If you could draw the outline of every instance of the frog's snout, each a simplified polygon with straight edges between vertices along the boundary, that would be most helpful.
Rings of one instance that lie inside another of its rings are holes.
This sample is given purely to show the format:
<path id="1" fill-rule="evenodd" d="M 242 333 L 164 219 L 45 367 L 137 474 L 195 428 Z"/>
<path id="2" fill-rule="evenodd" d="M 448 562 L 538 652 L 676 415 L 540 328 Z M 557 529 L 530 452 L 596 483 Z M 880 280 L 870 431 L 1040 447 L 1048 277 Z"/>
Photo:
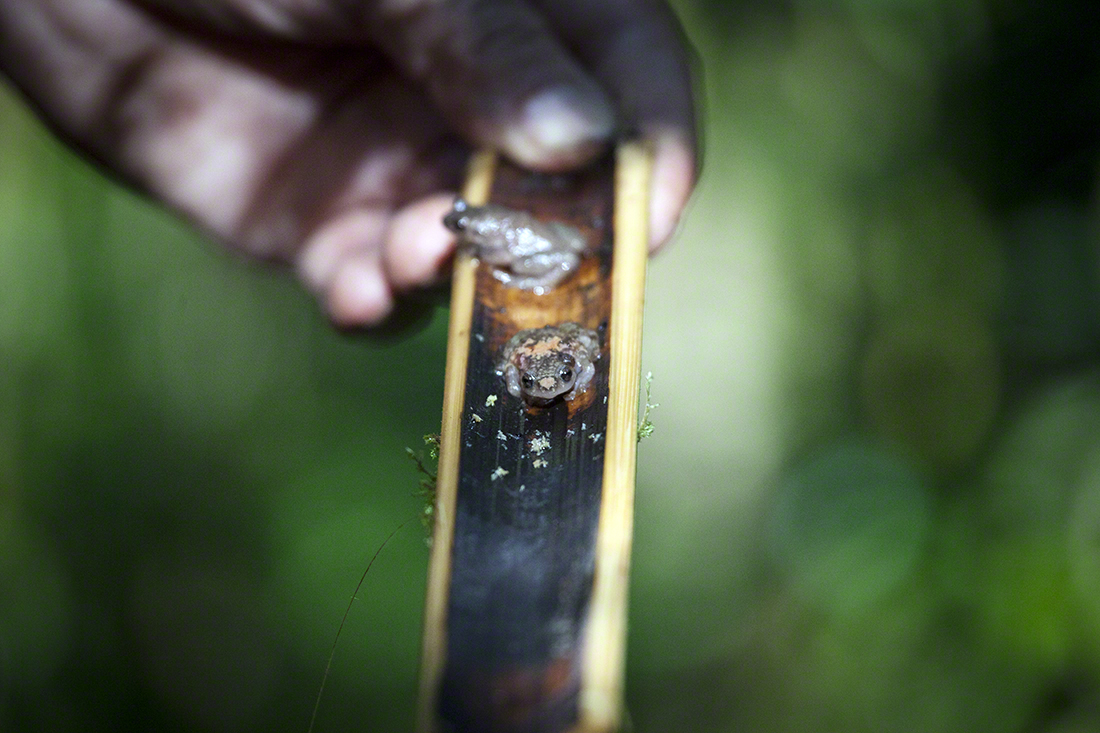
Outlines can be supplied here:
<path id="1" fill-rule="evenodd" d="M 460 197 L 455 200 L 452 210 L 443 218 L 443 225 L 450 230 L 457 233 L 464 231 L 469 226 L 469 218 L 467 214 L 469 206 L 465 200 Z"/>

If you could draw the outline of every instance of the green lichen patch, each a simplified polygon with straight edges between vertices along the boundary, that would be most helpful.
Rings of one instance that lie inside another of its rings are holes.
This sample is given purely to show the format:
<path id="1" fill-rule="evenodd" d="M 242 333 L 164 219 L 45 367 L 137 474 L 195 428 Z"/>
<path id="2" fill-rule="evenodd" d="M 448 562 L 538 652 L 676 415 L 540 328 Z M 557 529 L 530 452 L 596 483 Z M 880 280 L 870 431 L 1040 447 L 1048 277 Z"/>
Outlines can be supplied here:
<path id="1" fill-rule="evenodd" d="M 433 532 L 437 489 L 438 460 L 440 436 L 436 434 L 429 434 L 424 436 L 424 442 L 427 447 L 427 455 L 422 451 L 416 451 L 406 446 L 406 455 L 414 462 L 417 472 L 421 475 L 418 488 L 413 495 L 420 499 L 422 503 L 420 519 L 427 535 L 426 540 L 430 547 Z"/>
<path id="2" fill-rule="evenodd" d="M 643 414 L 639 423 L 637 439 L 639 443 L 645 438 L 649 437 L 654 432 L 655 427 L 651 420 L 650 416 L 653 409 L 659 407 L 659 403 L 654 403 L 652 400 L 651 389 L 653 376 L 652 372 L 647 372 L 645 379 L 645 401 Z"/>

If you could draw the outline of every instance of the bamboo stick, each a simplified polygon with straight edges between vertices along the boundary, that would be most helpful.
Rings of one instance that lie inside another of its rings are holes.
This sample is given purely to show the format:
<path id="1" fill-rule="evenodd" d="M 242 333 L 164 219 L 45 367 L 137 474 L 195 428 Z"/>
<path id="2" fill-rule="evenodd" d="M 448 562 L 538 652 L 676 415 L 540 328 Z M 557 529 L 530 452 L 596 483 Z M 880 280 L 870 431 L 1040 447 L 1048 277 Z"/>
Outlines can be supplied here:
<path id="1" fill-rule="evenodd" d="M 589 241 L 592 253 L 569 279 L 543 296 L 500 285 L 486 266 L 461 253 L 455 264 L 433 551 L 429 569 L 417 729 L 420 733 L 508 733 L 528 730 L 612 733 L 620 724 L 634 480 L 650 154 L 646 146 L 631 142 L 620 147 L 616 167 L 602 163 L 570 177 L 541 176 L 494 164 L 489 154 L 474 159 L 464 196 L 473 205 L 491 201 L 578 227 Z M 509 396 L 493 370 L 504 342 L 518 330 L 569 321 L 597 331 L 603 341 L 592 386 L 574 401 L 535 409 Z"/>
<path id="2" fill-rule="evenodd" d="M 652 157 L 647 145 L 628 142 L 619 148 L 615 184 L 614 248 L 612 277 L 611 353 L 608 420 L 594 590 L 586 632 L 578 730 L 611 733 L 621 727 L 630 558 L 632 542 L 642 332 L 648 244 L 648 204 Z"/>
<path id="3" fill-rule="evenodd" d="M 450 586 L 451 552 L 454 530 L 454 510 L 457 495 L 462 414 L 477 262 L 464 251 L 456 255 L 452 284 L 442 419 L 431 554 L 429 564 L 425 608 L 417 718 L 417 731 L 431 733 L 436 730 L 434 710 L 431 703 L 435 696 L 443 669 L 446 640 L 446 604 Z M 488 200 L 496 165 L 496 155 L 490 151 L 482 151 L 472 156 L 462 197 L 478 206 Z"/>

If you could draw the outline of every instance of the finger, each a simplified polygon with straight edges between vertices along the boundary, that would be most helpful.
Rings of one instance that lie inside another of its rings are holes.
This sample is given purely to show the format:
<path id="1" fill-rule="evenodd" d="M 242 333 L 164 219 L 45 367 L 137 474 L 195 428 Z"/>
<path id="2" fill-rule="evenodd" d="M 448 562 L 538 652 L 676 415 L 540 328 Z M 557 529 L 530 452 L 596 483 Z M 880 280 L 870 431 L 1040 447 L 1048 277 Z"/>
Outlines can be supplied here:
<path id="1" fill-rule="evenodd" d="M 695 58 L 678 22 L 667 5 L 659 0 L 607 0 L 597 3 L 587 0 L 533 0 L 556 30 L 609 93 L 627 128 L 639 132 L 653 141 L 655 149 L 654 183 L 651 198 L 651 247 L 656 248 L 671 235 L 690 194 L 698 173 L 698 148 L 695 101 L 696 71 Z"/>
<path id="2" fill-rule="evenodd" d="M 423 84 L 453 126 L 473 142 L 499 148 L 524 166 L 557 171 L 580 164 L 599 152 L 614 129 L 616 115 L 603 90 L 560 42 L 541 14 L 523 0 L 425 0 L 291 3 L 250 0 L 205 0 L 199 3 L 176 0 L 148 0 L 163 12 L 225 33 L 274 35 L 297 41 L 331 44 L 368 41 L 381 48 L 409 76 Z"/>
<path id="3" fill-rule="evenodd" d="M 386 234 L 388 216 L 373 211 L 354 211 L 329 223 L 315 234 L 301 250 L 296 264 L 300 278 L 317 297 L 334 326 L 344 331 L 366 334 L 376 339 L 406 335 L 420 329 L 429 321 L 435 302 L 419 292 L 405 296 L 397 295 L 376 254 Z M 384 283 L 379 283 L 379 272 Z"/>
<path id="4" fill-rule="evenodd" d="M 254 254 L 270 251 L 279 240 L 295 247 L 296 237 L 283 234 L 283 222 L 288 218 L 298 223 L 300 240 L 353 210 L 390 212 L 432 191 L 457 185 L 468 151 L 446 130 L 444 121 L 431 109 L 424 94 L 388 74 L 375 74 L 345 86 L 345 91 L 319 113 L 307 133 L 285 149 L 262 184 L 255 189 L 250 206 L 239 225 L 239 237 Z M 373 239 L 376 246 L 382 246 L 380 234 Z"/>
<path id="5" fill-rule="evenodd" d="M 375 210 L 355 210 L 334 219 L 323 226 L 309 239 L 301 250 L 296 263 L 300 277 L 319 298 L 334 324 L 345 328 L 374 325 L 386 318 L 393 306 L 393 297 L 385 278 L 378 250 L 390 217 Z"/>
<path id="6" fill-rule="evenodd" d="M 151 192 L 214 235 L 253 254 L 295 262 L 336 323 L 352 328 L 381 322 L 394 307 L 392 290 L 386 281 L 382 253 L 390 211 L 405 201 L 458 182 L 460 150 L 424 97 L 392 73 L 392 65 L 345 49 L 280 48 L 276 55 L 254 45 L 233 48 L 215 40 L 188 36 L 121 0 L 14 0 L 0 4 L 0 61 L 59 128 L 139 186 Z"/>
<path id="7" fill-rule="evenodd" d="M 676 17 L 662 0 L 532 0 L 585 66 L 604 86 L 627 124 L 636 128 L 665 127 L 679 130 L 692 140 L 695 135 L 695 113 L 693 87 L 693 54 Z"/>
<path id="8" fill-rule="evenodd" d="M 341 328 L 371 327 L 382 324 L 393 310 L 394 300 L 376 251 L 360 251 L 353 254 L 341 262 L 330 287 L 324 296 L 329 316 L 335 325 Z"/>
<path id="9" fill-rule="evenodd" d="M 647 135 L 654 142 L 654 157 L 649 210 L 649 244 L 651 252 L 657 251 L 674 235 L 697 179 L 695 146 L 679 129 L 655 127 L 650 129 Z"/>
<path id="10" fill-rule="evenodd" d="M 397 212 L 387 232 L 383 246 L 383 260 L 388 278 L 395 291 L 404 292 L 437 284 L 445 279 L 445 268 L 455 247 L 454 235 L 441 224 L 442 218 L 452 208 L 454 197 L 452 193 L 441 193 L 419 200 Z"/>
<path id="11" fill-rule="evenodd" d="M 421 297 L 411 294 L 397 299 L 393 309 L 388 317 L 380 323 L 371 325 L 358 324 L 338 328 L 345 333 L 365 336 L 377 342 L 389 342 L 408 337 L 422 330 L 431 322 L 436 306 L 446 301 L 433 298 Z"/>
<path id="12" fill-rule="evenodd" d="M 296 266 L 300 278 L 312 292 L 320 296 L 330 291 L 343 265 L 353 257 L 379 248 L 390 217 L 372 208 L 352 211 L 331 220 L 318 229 L 305 243 L 298 254 Z"/>

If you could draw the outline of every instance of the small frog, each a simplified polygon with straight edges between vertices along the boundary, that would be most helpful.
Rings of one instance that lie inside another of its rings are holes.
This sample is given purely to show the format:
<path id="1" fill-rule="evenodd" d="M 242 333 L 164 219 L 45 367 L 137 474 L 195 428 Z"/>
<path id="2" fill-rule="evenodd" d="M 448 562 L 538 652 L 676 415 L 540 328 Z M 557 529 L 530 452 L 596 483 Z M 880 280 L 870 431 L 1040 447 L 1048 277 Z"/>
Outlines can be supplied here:
<path id="1" fill-rule="evenodd" d="M 559 325 L 523 330 L 514 335 L 505 345 L 498 370 L 504 377 L 509 392 L 534 406 L 545 406 L 561 396 L 569 402 L 587 387 L 595 373 L 594 361 L 599 357 L 599 335 L 574 322 L 566 322 Z"/>
<path id="2" fill-rule="evenodd" d="M 503 283 L 543 295 L 576 268 L 587 244 L 585 239 L 577 229 L 559 222 L 542 222 L 525 212 L 493 204 L 479 207 L 470 205 L 460 197 L 455 200 L 452 210 L 442 220 L 446 227 L 460 236 L 461 241 L 474 247 L 478 257 L 494 266 L 494 276 Z"/>

